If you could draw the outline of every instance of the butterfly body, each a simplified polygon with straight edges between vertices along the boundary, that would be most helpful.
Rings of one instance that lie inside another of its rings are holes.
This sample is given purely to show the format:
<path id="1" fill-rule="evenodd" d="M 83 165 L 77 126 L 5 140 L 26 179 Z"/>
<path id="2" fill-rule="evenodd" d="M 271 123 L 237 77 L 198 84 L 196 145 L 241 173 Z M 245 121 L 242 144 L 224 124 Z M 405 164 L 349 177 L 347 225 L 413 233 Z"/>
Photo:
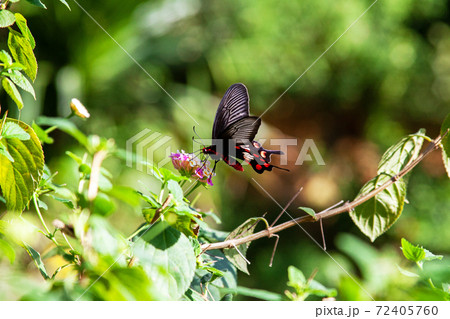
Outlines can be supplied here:
<path id="1" fill-rule="evenodd" d="M 247 88 L 240 82 L 229 87 L 220 103 L 215 117 L 212 134 L 213 145 L 202 148 L 202 153 L 208 155 L 215 161 L 223 160 L 227 164 L 237 170 L 243 171 L 243 166 L 235 159 L 240 159 L 250 164 L 255 171 L 260 174 L 266 171 L 271 171 L 273 167 L 284 169 L 270 164 L 270 156 L 273 154 L 283 154 L 279 151 L 269 150 L 264 149 L 258 142 L 254 141 L 256 135 L 261 124 L 261 118 L 249 115 L 249 98 Z"/>

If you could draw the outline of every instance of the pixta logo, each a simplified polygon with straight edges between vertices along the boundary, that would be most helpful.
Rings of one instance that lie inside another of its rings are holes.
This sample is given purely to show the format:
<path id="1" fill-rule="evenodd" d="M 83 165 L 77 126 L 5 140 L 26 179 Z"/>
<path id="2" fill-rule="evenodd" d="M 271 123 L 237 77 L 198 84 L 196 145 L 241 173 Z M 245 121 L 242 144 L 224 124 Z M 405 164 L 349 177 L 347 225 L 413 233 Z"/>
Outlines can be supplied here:
<path id="1" fill-rule="evenodd" d="M 149 129 L 144 129 L 127 140 L 126 145 L 126 164 L 129 168 L 134 166 L 138 171 L 145 172 L 149 174 L 153 172 L 152 167 L 155 166 L 159 168 L 170 162 L 170 155 L 171 149 L 168 143 L 172 138 L 172 137 L 164 135 L 158 132 L 154 132 Z"/>

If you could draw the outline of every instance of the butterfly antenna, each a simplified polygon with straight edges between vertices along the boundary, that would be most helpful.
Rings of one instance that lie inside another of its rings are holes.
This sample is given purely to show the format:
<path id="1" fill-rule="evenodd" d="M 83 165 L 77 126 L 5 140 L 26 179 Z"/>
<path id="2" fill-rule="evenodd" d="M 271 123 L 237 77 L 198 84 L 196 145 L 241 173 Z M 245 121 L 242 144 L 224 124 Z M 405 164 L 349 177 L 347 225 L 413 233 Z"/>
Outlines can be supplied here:
<path id="1" fill-rule="evenodd" d="M 193 130 L 195 134 L 199 139 L 201 142 L 201 144 L 206 145 L 206 143 L 202 140 L 198 134 L 195 129 L 195 126 L 193 126 Z M 193 139 L 194 141 L 194 136 Z"/>

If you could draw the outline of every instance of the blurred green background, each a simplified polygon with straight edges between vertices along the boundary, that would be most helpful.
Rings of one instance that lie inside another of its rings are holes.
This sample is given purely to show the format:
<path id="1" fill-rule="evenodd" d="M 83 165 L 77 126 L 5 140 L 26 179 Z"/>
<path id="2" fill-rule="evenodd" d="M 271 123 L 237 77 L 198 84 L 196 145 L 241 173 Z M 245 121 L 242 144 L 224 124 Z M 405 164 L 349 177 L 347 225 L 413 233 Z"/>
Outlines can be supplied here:
<path id="1" fill-rule="evenodd" d="M 25 107 L 20 115 L 3 91 L 0 98 L 1 105 L 8 105 L 11 114 L 29 123 L 39 115 L 64 116 L 70 113 L 69 104 L 71 97 L 79 98 L 91 112 L 91 119 L 77 122 L 85 132 L 115 139 L 118 146 L 125 149 L 126 140 L 146 128 L 170 136 L 172 150 L 191 150 L 194 124 L 201 137 L 209 138 L 218 102 L 230 84 L 242 81 L 249 89 L 252 115 L 261 115 L 374 1 L 363 0 L 313 0 L 279 1 L 269 0 L 223 1 L 190 0 L 130 1 L 78 1 L 99 25 L 77 6 L 71 2 L 72 10 L 48 1 L 48 11 L 23 3 L 19 4 L 37 41 L 36 54 L 40 69 L 35 84 L 37 101 L 25 94 Z M 229 232 L 250 217 L 265 215 L 270 223 L 281 210 L 252 179 L 263 186 L 283 207 L 300 187 L 305 187 L 288 212 L 293 216 L 303 215 L 296 207 L 309 206 L 318 211 L 341 200 L 352 200 L 362 185 L 375 175 L 381 154 L 392 144 L 423 126 L 431 137 L 437 136 L 442 121 L 450 109 L 450 50 L 449 1 L 439 0 L 380 0 L 356 23 L 264 115 L 258 138 L 295 138 L 299 143 L 288 147 L 288 172 L 276 171 L 258 175 L 248 168 L 242 174 L 220 163 L 211 189 L 196 191 L 202 193 L 197 205 L 203 210 L 216 212 L 223 221 L 217 227 Z M 411 279 L 401 275 L 395 264 L 408 267 L 399 250 L 401 236 L 446 257 L 435 268 L 427 268 L 439 280 L 450 279 L 450 185 L 438 152 L 434 152 L 411 175 L 408 185 L 408 203 L 399 220 L 388 232 L 372 243 L 362 235 L 346 214 L 324 221 L 328 252 L 377 299 L 411 299 Z M 317 280 L 329 287 L 338 287 L 338 298 L 346 300 L 369 298 L 341 268 L 298 227 L 282 232 L 273 267 L 268 266 L 274 241 L 265 239 L 252 243 L 248 255 L 251 276 L 239 273 L 239 285 L 282 292 L 286 287 L 288 265 L 294 265 L 308 275 L 317 267 Z M 75 142 L 63 133 L 55 132 L 55 144 L 45 148 L 46 161 L 52 170 L 59 172 L 56 181 L 75 185 L 76 167 L 70 158 L 64 154 L 67 146 L 73 143 L 73 152 L 77 152 Z M 110 160 L 105 164 L 115 175 L 115 183 L 144 189 L 155 183 L 151 176 L 123 166 L 120 161 Z M 142 221 L 140 213 L 118 204 L 109 221 L 126 234 L 133 232 Z M 295 162 L 305 139 L 314 139 L 326 164 L 320 167 L 311 161 L 296 167 Z M 319 225 L 314 224 L 303 227 L 321 243 Z M 151 79 L 149 74 L 196 120 L 197 124 Z M 60 206 L 54 206 L 47 215 L 49 220 L 58 216 Z M 159 161 L 166 156 L 164 149 L 155 155 Z M 418 290 L 415 298 L 427 298 Z M 4 44 L 6 32 L 0 34 Z"/>

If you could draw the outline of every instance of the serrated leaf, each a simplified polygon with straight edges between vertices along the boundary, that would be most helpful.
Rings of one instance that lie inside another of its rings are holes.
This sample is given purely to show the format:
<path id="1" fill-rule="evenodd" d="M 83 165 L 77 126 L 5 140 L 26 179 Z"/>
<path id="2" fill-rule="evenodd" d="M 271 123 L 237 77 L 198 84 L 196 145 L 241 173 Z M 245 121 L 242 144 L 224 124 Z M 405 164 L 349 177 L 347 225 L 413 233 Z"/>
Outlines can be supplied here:
<path id="1" fill-rule="evenodd" d="M 406 194 L 406 185 L 402 178 L 394 183 L 379 193 L 360 205 L 350 212 L 350 215 L 353 221 L 363 233 L 373 241 L 379 236 L 390 228 L 401 215 L 404 205 Z M 365 184 L 360 191 L 357 197 L 358 198 L 370 192 L 390 180 L 390 176 L 383 174 L 377 176 Z"/>
<path id="2" fill-rule="evenodd" d="M 37 62 L 31 45 L 28 38 L 24 36 L 20 33 L 11 29 L 10 30 L 8 40 L 8 48 L 9 48 L 13 58 L 18 62 L 23 65 L 25 74 L 33 81 L 35 80 L 37 72 Z"/>
<path id="3" fill-rule="evenodd" d="M 33 36 L 27 25 L 27 20 L 19 13 L 15 13 L 15 15 L 16 23 L 22 34 L 24 36 L 27 38 L 32 48 L 33 49 L 34 49 L 36 44 Z"/>
<path id="4" fill-rule="evenodd" d="M 441 131 L 440 133 L 443 137 L 445 133 L 447 135 L 442 139 L 441 143 L 443 148 L 442 150 L 442 154 L 443 162 L 448 176 L 450 179 L 450 132 L 447 133 L 448 130 L 450 130 L 450 114 L 448 114 L 443 123 L 441 127 Z"/>
<path id="5" fill-rule="evenodd" d="M 419 153 L 422 146 L 424 140 L 423 136 L 425 135 L 425 129 L 420 129 L 417 133 L 409 135 L 396 144 L 390 147 L 383 155 L 379 164 L 377 174 L 385 173 L 390 174 L 398 174 L 407 164 L 416 159 Z"/>
<path id="6" fill-rule="evenodd" d="M 131 248 L 138 261 L 152 281 L 155 287 L 158 287 L 158 291 L 168 299 L 175 300 L 179 299 L 188 288 L 193 279 L 196 267 L 196 258 L 191 244 L 189 240 L 184 234 L 162 222 L 157 223 L 158 227 L 163 227 L 163 231 L 158 231 L 156 237 L 153 232 L 156 224 L 142 235 Z"/>
<path id="7" fill-rule="evenodd" d="M 422 261 L 425 257 L 426 255 L 425 251 L 422 247 L 416 246 L 412 244 L 404 238 L 401 239 L 402 251 L 403 253 L 406 258 L 414 262 L 418 262 Z"/>
<path id="8" fill-rule="evenodd" d="M 167 187 L 170 193 L 173 195 L 176 202 L 182 202 L 183 200 L 183 191 L 178 183 L 174 180 L 169 180 L 167 183 Z"/>
<path id="9" fill-rule="evenodd" d="M 35 92 L 33 87 L 29 81 L 20 71 L 16 70 L 10 70 L 10 72 L 4 72 L 3 74 L 11 79 L 11 81 L 22 89 L 28 92 L 32 95 L 34 99 L 36 99 Z"/>
<path id="10" fill-rule="evenodd" d="M 28 2 L 36 6 L 46 9 L 46 6 L 39 0 L 25 0 Z"/>
<path id="11" fill-rule="evenodd" d="M 306 279 L 302 271 L 297 268 L 293 266 L 289 266 L 288 269 L 288 278 L 289 280 L 288 285 L 293 287 L 297 285 L 302 285 L 306 284 Z"/>
<path id="12" fill-rule="evenodd" d="M 308 214 L 313 217 L 315 217 L 315 212 L 312 208 L 306 207 L 297 207 L 302 210 Z"/>
<path id="13" fill-rule="evenodd" d="M 4 256 L 9 259 L 10 263 L 13 264 L 16 256 L 14 248 L 5 240 L 1 238 L 0 239 L 0 255 Z"/>
<path id="14" fill-rule="evenodd" d="M 7 209 L 13 211 L 22 211 L 31 199 L 33 193 L 38 185 L 43 173 L 44 165 L 44 157 L 41 145 L 36 135 L 30 126 L 20 121 L 13 119 L 7 119 L 6 123 L 11 122 L 19 125 L 31 137 L 27 140 L 22 141 L 16 138 L 2 139 L 0 141 L 6 148 L 9 153 L 14 160 L 14 162 L 9 161 L 5 156 L 0 156 L 0 186 L 3 195 L 7 203 Z"/>
<path id="15" fill-rule="evenodd" d="M 56 126 L 60 130 L 71 136 L 77 140 L 83 147 L 88 147 L 88 143 L 86 135 L 79 130 L 78 129 L 75 124 L 73 124 L 70 120 L 61 118 L 52 118 L 42 116 L 36 119 L 36 124 L 41 125 Z"/>
<path id="16" fill-rule="evenodd" d="M 20 93 L 14 83 L 6 77 L 2 77 L 2 85 L 5 90 L 7 93 L 16 104 L 20 111 L 23 107 L 23 102 Z"/>
<path id="17" fill-rule="evenodd" d="M 243 256 L 245 257 L 249 246 L 250 246 L 251 242 L 247 242 L 236 247 L 238 248 L 229 248 L 223 250 L 225 255 L 230 262 L 234 265 L 241 271 L 247 274 L 249 274 L 247 266 L 248 262 Z M 267 226 L 268 224 L 264 218 L 258 217 L 256 218 L 251 218 L 246 221 L 230 233 L 225 240 L 230 240 L 245 237 L 253 233 L 257 223 L 262 220 Z"/>
<path id="18" fill-rule="evenodd" d="M 25 140 L 29 140 L 30 139 L 30 135 L 19 125 L 13 122 L 6 122 L 3 126 L 1 133 L 1 137 L 8 139 L 12 138 L 16 138 L 23 141 Z"/>
<path id="19" fill-rule="evenodd" d="M 14 24 L 15 20 L 14 14 L 8 10 L 0 10 L 0 28 L 4 28 Z"/>
<path id="20" fill-rule="evenodd" d="M 43 262 L 42 261 L 40 254 L 30 246 L 28 244 L 24 243 L 24 247 L 30 256 L 33 260 L 35 264 L 39 270 L 44 279 L 48 280 L 49 279 L 50 279 L 49 275 L 48 275 Z"/>
<path id="21" fill-rule="evenodd" d="M 443 256 L 441 255 L 436 255 L 431 252 L 428 250 L 424 248 L 425 254 L 425 258 L 422 260 L 426 261 L 437 260 L 442 260 Z"/>

